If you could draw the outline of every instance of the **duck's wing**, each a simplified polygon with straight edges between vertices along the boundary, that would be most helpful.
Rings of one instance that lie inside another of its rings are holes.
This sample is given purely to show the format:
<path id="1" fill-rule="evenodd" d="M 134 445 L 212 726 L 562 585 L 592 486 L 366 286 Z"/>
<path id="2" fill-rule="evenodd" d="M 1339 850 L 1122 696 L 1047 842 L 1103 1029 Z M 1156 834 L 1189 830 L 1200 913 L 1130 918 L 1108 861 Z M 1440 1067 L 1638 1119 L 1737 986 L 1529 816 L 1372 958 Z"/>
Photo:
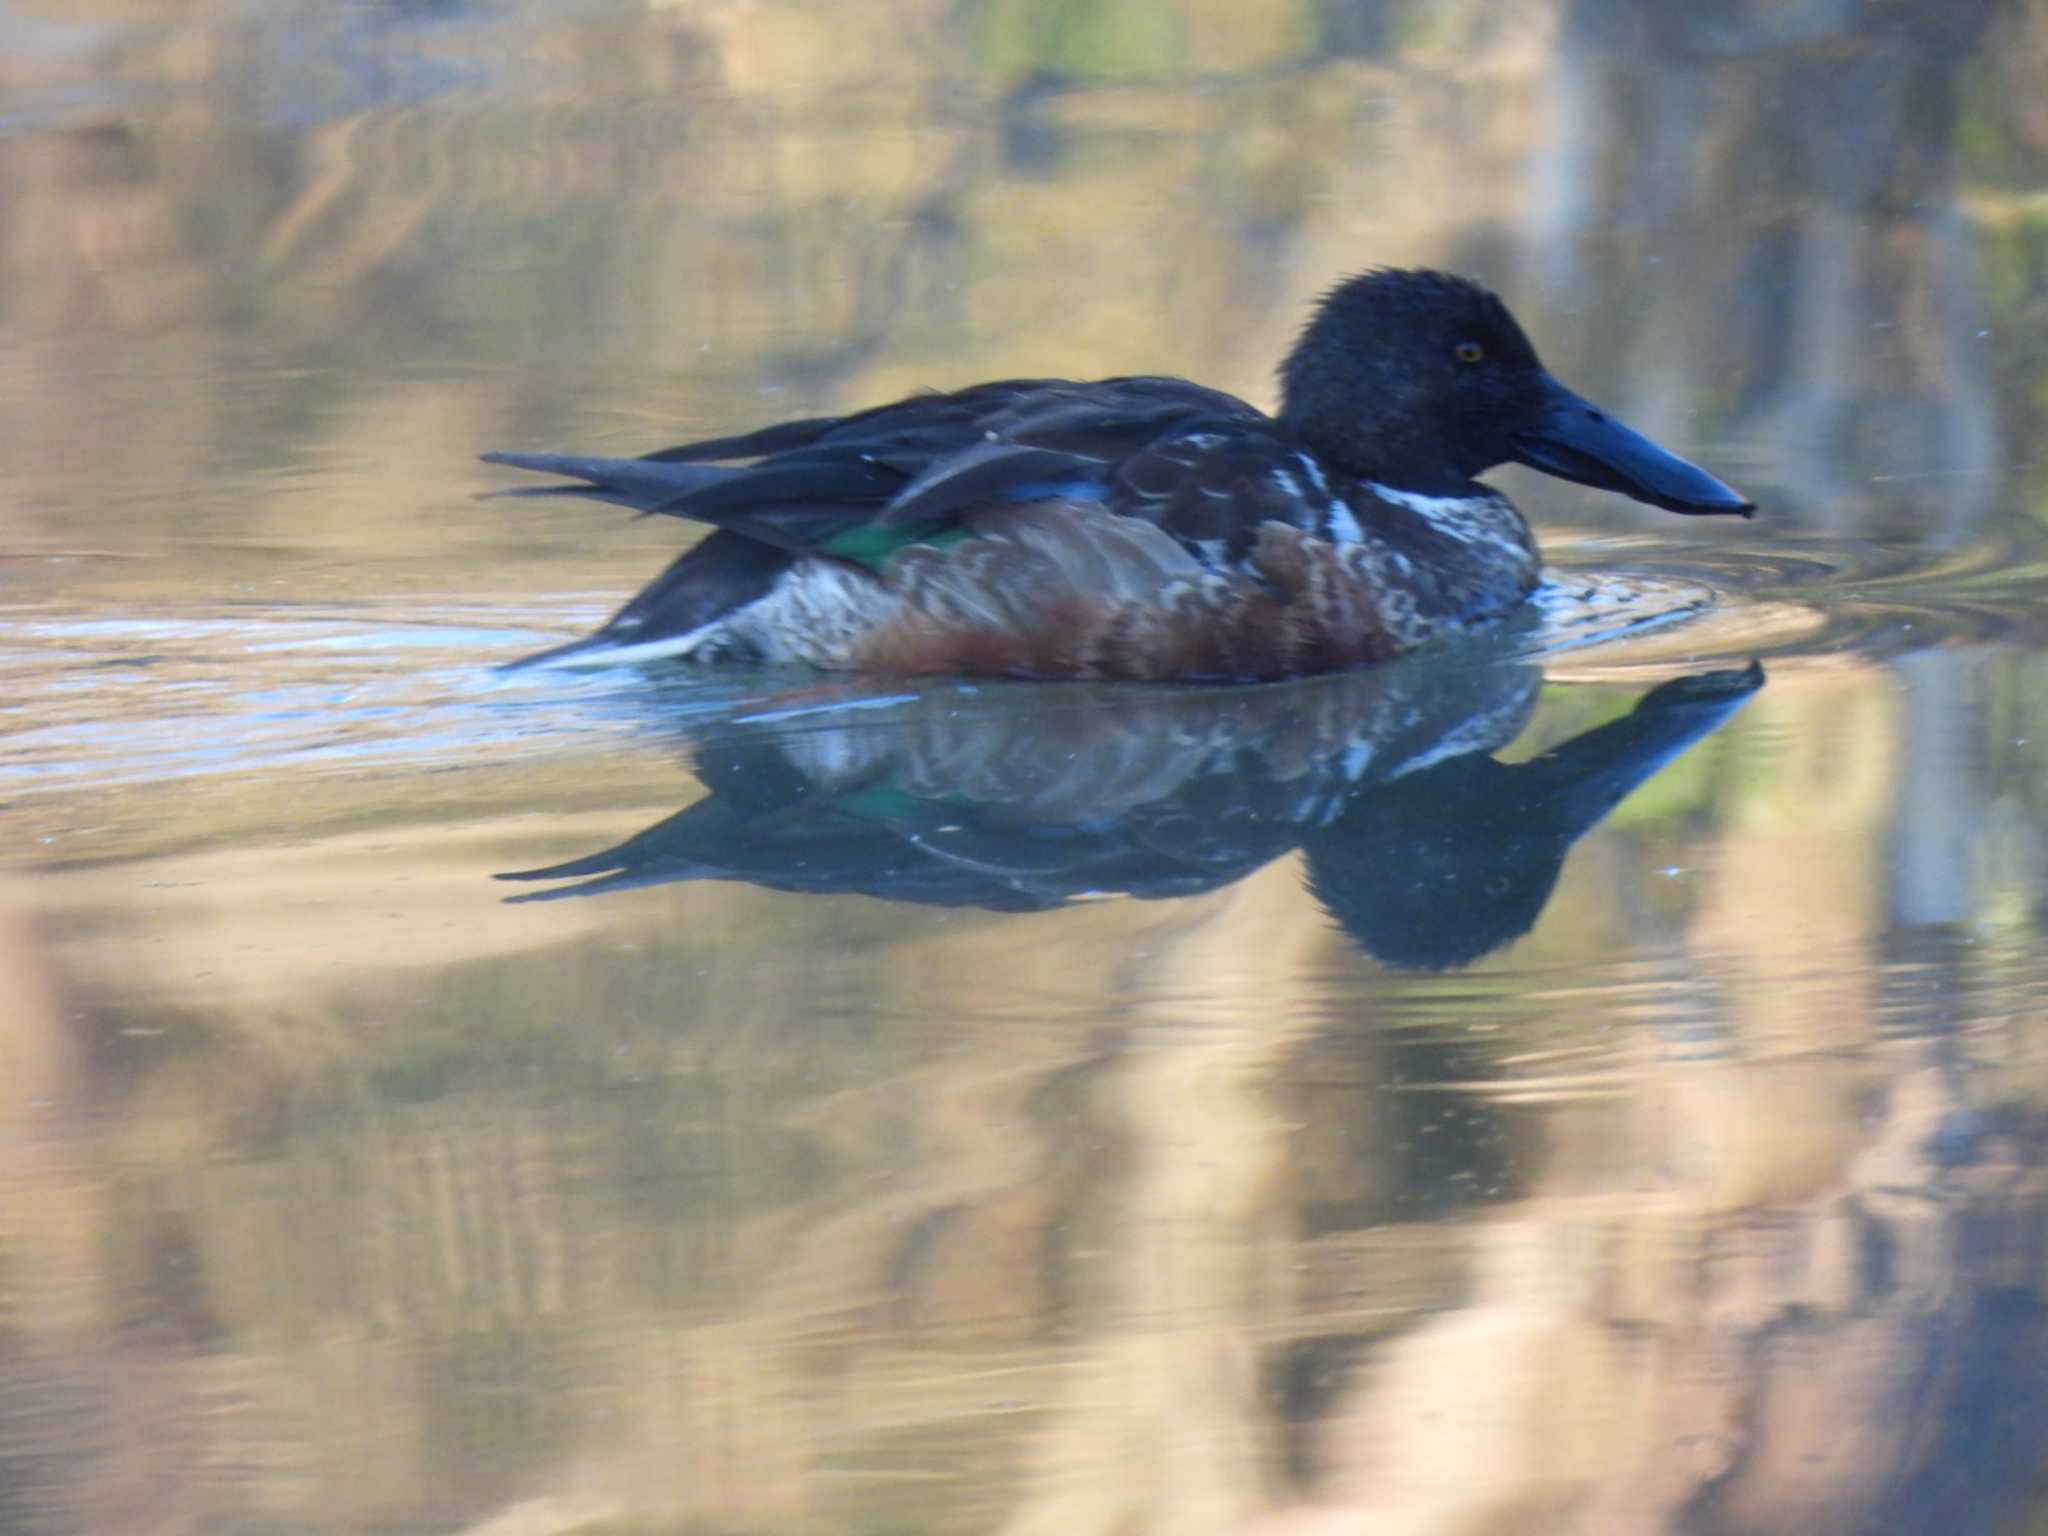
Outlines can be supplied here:
<path id="1" fill-rule="evenodd" d="M 1066 494 L 1097 500 L 1116 461 L 1174 426 L 1222 407 L 1257 417 L 1249 406 L 1179 380 L 1123 379 L 1083 384 L 1033 378 L 984 383 L 949 394 L 921 394 L 848 416 L 809 418 L 624 459 L 527 452 L 487 453 L 486 461 L 570 478 L 580 483 L 513 494 L 582 495 L 640 510 L 707 522 L 793 553 L 822 553 L 871 564 L 905 544 L 944 534 L 975 508 Z"/>
<path id="2" fill-rule="evenodd" d="M 941 457 L 978 441 L 984 426 L 1042 391 L 1076 387 L 1064 380 L 1012 379 L 986 382 L 948 393 L 923 392 L 845 416 L 811 418 L 772 425 L 747 433 L 678 445 L 643 456 L 649 462 L 701 464 L 763 459 L 805 448 L 835 448 L 878 454 L 893 462 Z"/>
<path id="3" fill-rule="evenodd" d="M 1242 400 L 1177 379 L 1143 376 L 1088 382 L 1005 380 L 945 395 L 919 395 L 847 417 L 809 419 L 677 447 L 634 460 L 517 452 L 486 455 L 488 461 L 575 478 L 577 485 L 540 488 L 538 494 L 576 494 L 711 524 L 788 553 L 833 557 L 877 569 L 907 545 L 968 537 L 1004 510 L 1053 500 L 1090 505 L 1153 523 L 1210 566 L 1241 559 L 1262 523 L 1278 519 L 1308 531 L 1327 532 L 1342 508 L 1311 455 L 1276 422 Z"/>
<path id="4" fill-rule="evenodd" d="M 620 459 L 549 453 L 499 452 L 483 455 L 486 462 L 568 477 L 577 484 L 518 489 L 510 495 L 576 495 L 655 513 L 704 522 L 789 553 L 834 555 L 862 562 L 950 524 L 950 514 L 941 514 L 938 524 L 874 539 L 863 531 L 920 474 L 986 441 L 986 423 L 1060 381 L 1006 379 L 947 394 L 920 394 L 849 416 L 811 418 L 768 426 L 753 432 L 680 445 L 641 457 Z"/>
<path id="5" fill-rule="evenodd" d="M 980 385 L 948 395 L 916 396 L 846 418 L 818 419 L 704 444 L 663 455 L 665 465 L 763 452 L 753 465 L 727 480 L 690 488 L 653 509 L 736 527 L 735 516 L 765 517 L 823 553 L 870 563 L 903 546 L 958 530 L 972 513 L 1051 500 L 1108 501 L 1126 465 L 1141 469 L 1146 456 L 1173 455 L 1172 443 L 1274 431 L 1277 425 L 1243 400 L 1175 378 L 1137 376 L 1082 383 L 1052 380 L 1012 380 Z"/>

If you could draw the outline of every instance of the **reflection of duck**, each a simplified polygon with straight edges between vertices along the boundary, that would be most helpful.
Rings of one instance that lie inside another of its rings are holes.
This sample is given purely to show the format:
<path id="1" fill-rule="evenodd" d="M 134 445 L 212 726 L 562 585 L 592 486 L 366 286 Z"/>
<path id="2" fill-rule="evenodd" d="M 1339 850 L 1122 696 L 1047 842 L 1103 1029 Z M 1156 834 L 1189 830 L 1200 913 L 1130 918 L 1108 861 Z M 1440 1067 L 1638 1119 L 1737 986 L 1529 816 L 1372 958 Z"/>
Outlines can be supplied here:
<path id="1" fill-rule="evenodd" d="M 1761 667 L 1694 675 L 1651 689 L 1628 714 L 1524 763 L 1504 764 L 1487 755 L 1518 735 L 1534 704 L 1541 676 L 1526 664 L 1432 655 L 1373 670 L 1266 688 L 1233 690 L 999 689 L 979 695 L 938 694 L 822 725 L 816 720 L 734 726 L 695 750 L 706 797 L 609 850 L 502 878 L 583 881 L 517 899 L 546 899 L 676 881 L 723 878 L 808 894 L 854 892 L 920 903 L 1011 911 L 1047 910 L 1090 895 L 1185 896 L 1227 885 L 1296 847 L 1304 851 L 1315 894 L 1363 948 L 1390 964 L 1434 968 L 1467 963 L 1530 928 L 1573 842 L 1664 763 L 1722 722 L 1764 680 Z"/>
<path id="2" fill-rule="evenodd" d="M 1539 560 L 1527 525 L 1507 500 L 1472 477 L 1508 459 L 1683 513 L 1749 512 L 1749 502 L 1718 480 L 1633 433 L 1553 380 L 1500 300 L 1473 283 L 1437 272 L 1377 271 L 1346 281 L 1328 294 L 1284 364 L 1278 416 L 1182 380 L 1142 376 L 1089 383 L 1019 379 L 912 397 L 851 416 L 798 421 L 627 460 L 524 453 L 488 454 L 491 461 L 573 477 L 581 483 L 513 494 L 584 495 L 715 527 L 590 637 L 531 660 L 593 665 L 671 657 L 789 662 L 884 673 L 1164 679 L 1283 677 L 1378 661 L 1507 613 L 1535 586 Z"/>

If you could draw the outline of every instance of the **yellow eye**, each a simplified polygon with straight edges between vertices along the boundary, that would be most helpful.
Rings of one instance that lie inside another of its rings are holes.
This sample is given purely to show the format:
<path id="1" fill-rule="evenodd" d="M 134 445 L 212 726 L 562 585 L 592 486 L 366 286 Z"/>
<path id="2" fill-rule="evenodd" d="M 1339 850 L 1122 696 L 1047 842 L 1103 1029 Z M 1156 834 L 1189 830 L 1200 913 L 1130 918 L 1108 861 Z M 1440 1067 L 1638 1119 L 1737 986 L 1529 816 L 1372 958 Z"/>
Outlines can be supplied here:
<path id="1" fill-rule="evenodd" d="M 1468 341 L 1457 344 L 1454 350 L 1456 357 L 1462 362 L 1469 364 L 1481 361 L 1485 356 L 1485 349 L 1480 343 Z"/>

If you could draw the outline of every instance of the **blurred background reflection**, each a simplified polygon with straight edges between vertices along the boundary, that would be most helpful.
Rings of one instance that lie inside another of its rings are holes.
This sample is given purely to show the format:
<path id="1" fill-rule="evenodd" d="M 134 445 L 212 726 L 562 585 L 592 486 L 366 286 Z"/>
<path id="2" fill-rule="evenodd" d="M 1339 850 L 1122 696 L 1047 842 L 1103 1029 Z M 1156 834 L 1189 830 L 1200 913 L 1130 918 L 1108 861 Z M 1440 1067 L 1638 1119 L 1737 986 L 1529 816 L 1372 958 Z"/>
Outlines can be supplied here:
<path id="1" fill-rule="evenodd" d="M 0 1533 L 625 1533 L 1803 1533 L 2048 1531 L 2048 964 L 2041 944 L 2048 865 L 2048 4 L 1731 0 L 884 0 L 0 0 L 0 1213 Z M 1754 527 L 1702 526 L 1508 469 L 1578 605 L 1504 660 L 1184 701 L 983 689 L 821 700 L 798 679 L 499 676 L 491 665 L 588 627 L 676 550 L 682 530 L 576 505 L 479 503 L 478 450 L 515 443 L 622 453 L 988 376 L 1174 371 L 1269 402 L 1271 370 L 1316 293 L 1376 262 L 1457 267 L 1501 289 L 1559 375 L 1760 500 Z M 1601 607 L 1615 572 L 1668 598 L 1655 623 Z"/>

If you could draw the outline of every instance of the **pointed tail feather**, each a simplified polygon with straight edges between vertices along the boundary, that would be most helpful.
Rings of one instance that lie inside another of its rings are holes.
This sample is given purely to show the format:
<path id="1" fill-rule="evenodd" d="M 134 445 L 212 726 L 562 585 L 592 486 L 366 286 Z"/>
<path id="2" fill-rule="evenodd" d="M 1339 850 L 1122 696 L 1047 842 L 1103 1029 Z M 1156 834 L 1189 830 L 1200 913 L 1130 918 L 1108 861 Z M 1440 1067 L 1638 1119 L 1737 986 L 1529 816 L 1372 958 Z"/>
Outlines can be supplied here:
<path id="1" fill-rule="evenodd" d="M 790 554 L 721 528 L 675 558 L 668 567 L 591 635 L 502 665 L 500 670 L 514 671 L 532 667 L 584 667 L 634 664 L 687 652 L 733 613 L 768 593 L 793 562 Z"/>
<path id="2" fill-rule="evenodd" d="M 745 458 L 752 459 L 812 445 L 828 432 L 846 421 L 846 417 L 817 417 L 781 423 L 747 433 L 687 443 L 645 455 L 647 462 L 692 463 Z"/>
<path id="3" fill-rule="evenodd" d="M 727 467 L 549 453 L 493 452 L 481 456 L 483 462 L 568 477 L 584 483 L 578 485 L 515 488 L 505 495 L 580 495 L 645 511 L 657 511 L 746 471 Z"/>
<path id="4" fill-rule="evenodd" d="M 614 658 L 604 655 L 619 648 L 618 637 L 607 628 L 588 636 L 498 664 L 494 670 L 503 673 L 517 672 L 537 667 L 555 667 L 576 665 L 593 666 L 609 665 Z"/>

